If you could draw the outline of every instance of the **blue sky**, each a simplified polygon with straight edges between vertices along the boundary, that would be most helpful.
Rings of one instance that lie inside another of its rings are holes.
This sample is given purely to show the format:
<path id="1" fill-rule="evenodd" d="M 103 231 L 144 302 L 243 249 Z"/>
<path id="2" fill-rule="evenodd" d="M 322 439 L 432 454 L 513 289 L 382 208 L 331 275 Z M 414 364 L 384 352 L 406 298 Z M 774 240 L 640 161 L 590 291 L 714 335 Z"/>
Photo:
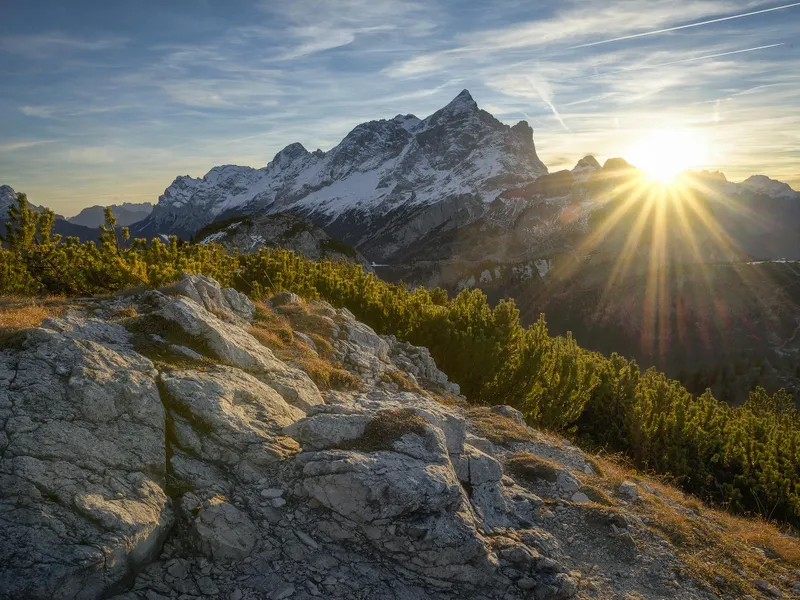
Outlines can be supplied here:
<path id="1" fill-rule="evenodd" d="M 69 216 L 88 204 L 155 200 L 178 174 L 200 176 L 219 163 L 264 166 L 281 148 L 297 140 L 310 150 L 331 148 L 358 122 L 406 113 L 427 116 L 467 87 L 480 106 L 509 124 L 525 118 L 533 127 L 538 153 L 551 170 L 571 167 L 582 155 L 623 156 L 657 130 L 687 129 L 709 149 L 704 167 L 723 170 L 734 181 L 760 172 L 800 186 L 800 7 L 785 3 L 729 0 L 667 1 L 596 0 L 541 2 L 522 0 L 472 2 L 371 0 L 268 0 L 72 1 L 0 1 L 0 181 Z M 713 20 L 717 22 L 658 33 L 653 32 Z M 720 19 L 784 6 L 777 10 L 731 19 Z"/>

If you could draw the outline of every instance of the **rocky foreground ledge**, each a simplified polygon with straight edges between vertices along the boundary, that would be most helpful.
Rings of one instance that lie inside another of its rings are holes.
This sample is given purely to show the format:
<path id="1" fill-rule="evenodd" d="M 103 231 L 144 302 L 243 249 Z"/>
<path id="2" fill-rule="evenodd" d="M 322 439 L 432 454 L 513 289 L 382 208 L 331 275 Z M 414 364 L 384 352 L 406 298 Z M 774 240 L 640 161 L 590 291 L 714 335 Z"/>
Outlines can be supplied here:
<path id="1" fill-rule="evenodd" d="M 651 532 L 629 507 L 637 503 L 637 485 L 625 482 L 610 499 L 584 481 L 597 475 L 594 463 L 572 445 L 527 428 L 518 411 L 506 406 L 469 409 L 425 350 L 376 333 L 345 311 L 283 293 L 268 307 L 257 308 L 247 297 L 200 276 L 188 276 L 170 289 L 79 301 L 62 315 L 4 341 L 0 352 L 0 599 L 191 598 L 306 600 L 311 598 L 440 599 L 696 598 L 717 597 L 676 574 L 679 563 L 669 544 Z M 303 345 L 308 356 L 325 357 L 347 376 L 340 388 L 321 391 L 297 361 L 281 360 L 260 340 L 254 322 L 271 317 L 302 315 L 315 332 L 282 331 Z"/>

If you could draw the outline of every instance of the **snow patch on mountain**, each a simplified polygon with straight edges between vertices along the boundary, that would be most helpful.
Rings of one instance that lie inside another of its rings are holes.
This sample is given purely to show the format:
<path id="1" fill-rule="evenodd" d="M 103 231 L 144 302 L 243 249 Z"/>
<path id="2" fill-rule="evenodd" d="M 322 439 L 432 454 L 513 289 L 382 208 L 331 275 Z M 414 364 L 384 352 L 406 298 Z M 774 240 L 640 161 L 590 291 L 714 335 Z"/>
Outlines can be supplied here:
<path id="1" fill-rule="evenodd" d="M 575 167 L 571 170 L 576 182 L 586 181 L 593 173 L 601 170 L 601 166 L 594 156 L 588 155 L 579 160 Z"/>
<path id="2" fill-rule="evenodd" d="M 763 175 L 752 175 L 738 185 L 752 192 L 774 198 L 800 198 L 800 192 L 795 191 L 787 184 L 783 182 L 775 180 Z"/>
<path id="3" fill-rule="evenodd" d="M 536 154 L 532 129 L 524 120 L 511 128 L 479 108 L 468 91 L 464 90 L 448 105 L 421 121 L 415 115 L 398 115 L 389 120 L 372 121 L 358 125 L 336 146 L 327 152 L 310 152 L 299 143 L 288 145 L 261 169 L 228 165 L 214 168 L 202 178 L 178 177 L 162 196 L 150 217 L 133 229 L 136 234 L 171 233 L 190 235 L 223 214 L 270 214 L 280 212 L 295 212 L 324 225 L 353 221 L 358 227 L 345 228 L 343 238 L 355 245 L 379 233 L 406 242 L 410 234 L 401 222 L 388 230 L 382 220 L 387 214 L 400 209 L 419 212 L 457 198 L 469 196 L 487 205 L 509 187 L 529 183 L 548 171 Z M 414 223 L 411 240 L 442 224 L 454 212 L 450 209 L 438 211 L 432 210 Z"/>

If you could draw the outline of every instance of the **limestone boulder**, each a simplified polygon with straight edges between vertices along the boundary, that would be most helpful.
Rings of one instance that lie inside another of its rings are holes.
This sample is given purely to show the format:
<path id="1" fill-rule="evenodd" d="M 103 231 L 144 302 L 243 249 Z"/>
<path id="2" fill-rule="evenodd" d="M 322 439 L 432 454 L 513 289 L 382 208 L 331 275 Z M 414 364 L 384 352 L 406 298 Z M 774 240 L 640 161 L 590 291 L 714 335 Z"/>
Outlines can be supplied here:
<path id="1" fill-rule="evenodd" d="M 222 288 L 216 280 L 199 274 L 187 274 L 183 275 L 181 280 L 172 286 L 174 291 L 193 300 L 207 310 L 213 313 L 232 316 L 247 321 L 251 321 L 254 314 L 255 308 L 251 300 L 245 295 L 231 288 Z"/>
<path id="2" fill-rule="evenodd" d="M 307 493 L 328 508 L 341 515 L 360 523 L 369 523 L 379 519 L 410 517 L 416 514 L 442 513 L 456 510 L 463 500 L 460 486 L 449 464 L 431 464 L 407 455 L 391 452 L 364 453 L 353 451 L 328 450 L 316 453 L 303 467 L 303 485 Z"/>
<path id="3" fill-rule="evenodd" d="M 171 301 L 159 311 L 158 315 L 177 324 L 189 334 L 203 339 L 222 362 L 250 371 L 259 372 L 281 371 L 284 367 L 283 363 L 274 357 L 271 351 L 262 345 L 251 335 L 235 324 L 224 322 L 195 301 L 181 297 Z"/>
<path id="4" fill-rule="evenodd" d="M 175 443 L 177 447 L 213 464 L 223 463 L 232 468 L 239 478 L 246 481 L 258 479 L 260 469 L 267 465 L 275 464 L 293 450 L 294 445 L 280 434 L 280 428 L 293 422 L 304 414 L 301 410 L 288 404 L 277 392 L 254 377 L 238 369 L 225 366 L 219 366 L 202 372 L 194 371 L 174 371 L 161 374 L 161 381 L 166 396 L 165 401 L 174 422 Z"/>
<path id="5" fill-rule="evenodd" d="M 214 560 L 223 561 L 239 561 L 245 559 L 251 554 L 258 538 L 256 527 L 250 518 L 242 511 L 220 498 L 215 497 L 205 503 L 194 520 L 192 532 L 201 551 Z"/>
<path id="6" fill-rule="evenodd" d="M 127 346 L 127 334 L 119 325 L 71 316 L 63 320 L 51 319 L 42 328 L 29 332 L 21 350 L 0 352 L 0 517 L 0 598 L 99 598 L 157 556 L 173 520 L 173 512 L 162 487 L 166 473 L 165 416 L 154 377 L 153 364 Z"/>
<path id="7" fill-rule="evenodd" d="M 343 308 L 342 315 L 344 318 L 340 325 L 339 337 L 353 344 L 361 350 L 385 362 L 389 360 L 389 344 L 370 327 L 356 320 L 353 314 Z"/>
<path id="8" fill-rule="evenodd" d="M 460 395 L 460 387 L 455 383 L 449 381 L 446 374 L 438 368 L 428 349 L 397 340 L 396 336 L 382 336 L 389 345 L 389 359 L 399 370 L 413 375 L 416 379 L 426 383 L 430 383 L 448 393 Z"/>

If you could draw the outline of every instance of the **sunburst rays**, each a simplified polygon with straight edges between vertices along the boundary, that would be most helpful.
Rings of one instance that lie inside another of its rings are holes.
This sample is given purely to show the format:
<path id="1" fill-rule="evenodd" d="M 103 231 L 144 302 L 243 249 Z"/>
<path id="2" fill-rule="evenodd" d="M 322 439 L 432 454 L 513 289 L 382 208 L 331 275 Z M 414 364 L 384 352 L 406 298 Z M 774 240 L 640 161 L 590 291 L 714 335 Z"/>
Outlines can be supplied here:
<path id="1" fill-rule="evenodd" d="M 594 256 L 610 265 L 594 312 L 600 318 L 611 309 L 625 305 L 635 306 L 642 314 L 630 314 L 630 322 L 638 324 L 642 351 L 649 356 L 665 356 L 672 344 L 686 338 L 688 328 L 695 327 L 702 338 L 706 329 L 726 323 L 730 310 L 711 278 L 712 269 L 731 268 L 737 282 L 754 292 L 751 296 L 758 298 L 757 290 L 765 284 L 762 272 L 745 266 L 748 257 L 717 216 L 725 210 L 741 219 L 757 221 L 759 217 L 739 198 L 726 192 L 725 184 L 712 184 L 704 174 L 683 173 L 667 183 L 645 172 L 632 168 L 628 171 L 597 175 L 597 184 L 611 191 L 598 195 L 601 204 L 588 234 L 574 253 L 576 257 Z M 581 261 L 569 261 L 553 274 L 562 279 L 571 277 L 581 266 Z M 709 313 L 702 318 L 688 315 L 687 299 L 693 299 L 688 305 L 709 305 Z"/>

